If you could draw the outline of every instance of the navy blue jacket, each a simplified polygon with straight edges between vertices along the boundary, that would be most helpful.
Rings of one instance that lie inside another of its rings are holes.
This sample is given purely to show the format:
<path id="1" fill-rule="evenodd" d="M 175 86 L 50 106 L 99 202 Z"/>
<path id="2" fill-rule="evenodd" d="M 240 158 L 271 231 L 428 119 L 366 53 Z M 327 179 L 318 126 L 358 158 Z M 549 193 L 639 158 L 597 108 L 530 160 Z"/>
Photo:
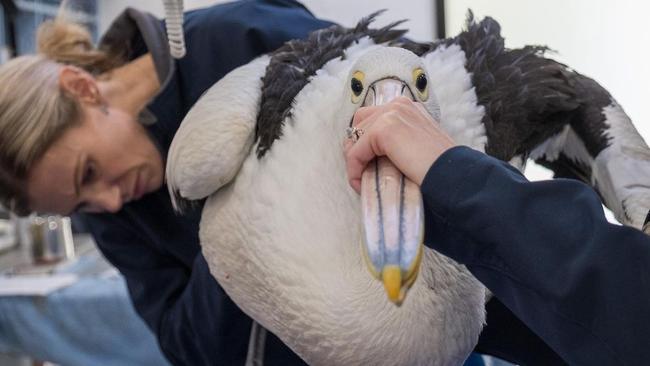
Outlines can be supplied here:
<path id="1" fill-rule="evenodd" d="M 135 308 L 157 336 L 162 350 L 171 363 L 189 365 L 243 365 L 246 358 L 252 320 L 239 310 L 209 273 L 207 265 L 200 252 L 198 234 L 200 206 L 181 217 L 173 211 L 167 189 L 163 188 L 125 206 L 116 214 L 87 214 L 80 218 L 89 228 L 104 255 L 125 277 Z M 250 1 L 246 0 L 188 12 L 185 18 L 186 56 L 172 65 L 170 59 L 164 59 L 167 45 L 156 38 L 164 33 L 161 22 L 131 8 L 120 17 L 107 33 L 107 42 L 128 49 L 130 59 L 147 52 L 152 53 L 163 88 L 147 108 L 158 121 L 146 127 L 165 158 L 174 134 L 183 118 L 202 93 L 231 70 L 277 48 L 288 40 L 305 37 L 313 30 L 332 24 L 316 19 L 298 2 L 287 0 Z M 295 365 L 304 363 L 273 335 L 268 333 L 266 340 L 265 363 L 272 365 Z"/>
<path id="2" fill-rule="evenodd" d="M 530 182 L 511 166 L 465 147 L 456 147 L 443 154 L 430 168 L 421 187 L 425 204 L 425 243 L 466 266 L 494 295 L 568 363 L 572 365 L 640 365 L 650 363 L 650 238 L 636 229 L 607 223 L 599 198 L 591 188 L 577 181 L 561 180 Z M 556 364 L 533 359 L 525 363 Z"/>

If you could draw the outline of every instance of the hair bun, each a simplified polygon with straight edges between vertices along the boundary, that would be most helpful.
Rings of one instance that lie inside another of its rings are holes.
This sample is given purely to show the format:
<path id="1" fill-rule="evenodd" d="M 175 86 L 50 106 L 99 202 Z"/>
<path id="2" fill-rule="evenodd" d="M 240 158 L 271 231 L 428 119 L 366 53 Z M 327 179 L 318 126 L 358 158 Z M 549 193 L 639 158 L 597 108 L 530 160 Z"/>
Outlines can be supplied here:
<path id="1" fill-rule="evenodd" d="M 54 61 L 61 63 L 74 65 L 84 69 L 89 72 L 95 74 L 101 73 L 110 69 L 115 66 L 113 60 L 110 60 L 104 52 L 96 49 L 93 45 L 90 33 L 86 28 L 78 24 L 57 18 L 57 19 L 44 22 L 39 27 L 37 33 L 37 52 Z"/>
<path id="2" fill-rule="evenodd" d="M 92 51 L 93 47 L 90 35 L 88 31 L 80 25 L 59 20 L 48 20 L 40 25 L 37 32 L 37 51 L 47 57 L 56 61 L 64 61 L 69 58 Z"/>

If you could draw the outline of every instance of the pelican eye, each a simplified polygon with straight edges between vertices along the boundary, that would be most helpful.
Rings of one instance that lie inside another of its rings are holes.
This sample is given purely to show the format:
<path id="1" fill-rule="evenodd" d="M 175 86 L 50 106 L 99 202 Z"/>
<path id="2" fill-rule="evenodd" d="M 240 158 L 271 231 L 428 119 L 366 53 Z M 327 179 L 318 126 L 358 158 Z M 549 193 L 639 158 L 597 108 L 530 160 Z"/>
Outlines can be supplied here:
<path id="1" fill-rule="evenodd" d="M 424 102 L 428 97 L 427 87 L 428 85 L 428 80 L 426 75 L 423 69 L 418 68 L 413 71 L 413 80 L 416 88 L 420 97 Z"/>
<path id="2" fill-rule="evenodd" d="M 416 87 L 417 87 L 419 91 L 423 92 L 425 89 L 427 85 L 427 79 L 425 74 L 423 73 L 417 77 L 416 83 Z"/>
<path id="3" fill-rule="evenodd" d="M 364 88 L 363 82 L 365 77 L 364 73 L 360 71 L 357 71 L 353 73 L 350 83 L 350 87 L 352 91 L 352 102 L 356 104 L 360 102 L 361 98 Z"/>
<path id="4" fill-rule="evenodd" d="M 352 78 L 351 81 L 351 88 L 353 92 L 356 96 L 360 96 L 360 95 L 363 91 L 363 85 L 361 81 L 356 78 Z"/>

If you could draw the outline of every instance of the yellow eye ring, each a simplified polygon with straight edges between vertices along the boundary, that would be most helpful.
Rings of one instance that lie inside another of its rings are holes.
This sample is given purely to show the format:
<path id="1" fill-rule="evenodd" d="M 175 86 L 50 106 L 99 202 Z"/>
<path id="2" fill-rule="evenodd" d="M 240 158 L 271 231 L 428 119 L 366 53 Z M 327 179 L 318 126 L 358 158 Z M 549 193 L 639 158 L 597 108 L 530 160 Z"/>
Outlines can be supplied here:
<path id="1" fill-rule="evenodd" d="M 428 99 L 428 79 L 426 74 L 422 68 L 418 68 L 413 71 L 413 83 L 421 100 L 424 101 Z"/>
<path id="2" fill-rule="evenodd" d="M 363 83 L 365 76 L 364 72 L 359 71 L 355 71 L 352 76 L 350 83 L 350 87 L 352 92 L 352 96 L 351 98 L 353 103 L 359 103 L 364 89 L 364 85 Z"/>

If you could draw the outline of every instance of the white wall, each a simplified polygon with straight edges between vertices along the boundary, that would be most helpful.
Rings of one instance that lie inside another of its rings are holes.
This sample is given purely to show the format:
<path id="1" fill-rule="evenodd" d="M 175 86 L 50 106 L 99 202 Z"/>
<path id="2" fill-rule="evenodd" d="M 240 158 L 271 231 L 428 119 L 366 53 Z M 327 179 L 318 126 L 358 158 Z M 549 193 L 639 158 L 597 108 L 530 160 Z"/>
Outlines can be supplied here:
<path id="1" fill-rule="evenodd" d="M 433 40 L 435 32 L 435 15 L 434 0 L 407 0 L 403 1 L 389 0 L 301 0 L 317 17 L 334 21 L 348 27 L 354 26 L 361 18 L 381 9 L 388 10 L 376 20 L 376 25 L 381 26 L 397 20 L 406 19 L 410 20 L 401 27 L 409 29 L 409 37 L 415 40 L 426 41 Z"/>
<path id="2" fill-rule="evenodd" d="M 97 0 L 97 9 L 99 28 L 98 26 L 99 34 L 103 34 L 115 17 L 127 7 L 133 7 L 147 11 L 161 18 L 165 17 L 164 16 L 163 0 Z M 189 10 L 202 7 L 221 2 L 227 2 L 224 0 L 183 0 L 185 10 Z"/>
<path id="3" fill-rule="evenodd" d="M 410 37 L 416 40 L 432 40 L 435 28 L 435 18 L 433 0 L 409 0 L 405 3 L 388 0 L 304 0 L 303 3 L 318 17 L 334 21 L 345 26 L 353 26 L 361 18 L 379 9 L 389 9 L 375 24 L 384 25 L 393 21 L 403 19 L 411 19 L 404 27 L 410 29 Z M 98 0 L 99 31 L 100 35 L 105 31 L 112 21 L 125 7 L 130 6 L 146 10 L 160 17 L 164 17 L 164 9 L 162 5 L 162 0 Z M 202 7 L 221 2 L 225 0 L 184 0 L 186 10 Z"/>

